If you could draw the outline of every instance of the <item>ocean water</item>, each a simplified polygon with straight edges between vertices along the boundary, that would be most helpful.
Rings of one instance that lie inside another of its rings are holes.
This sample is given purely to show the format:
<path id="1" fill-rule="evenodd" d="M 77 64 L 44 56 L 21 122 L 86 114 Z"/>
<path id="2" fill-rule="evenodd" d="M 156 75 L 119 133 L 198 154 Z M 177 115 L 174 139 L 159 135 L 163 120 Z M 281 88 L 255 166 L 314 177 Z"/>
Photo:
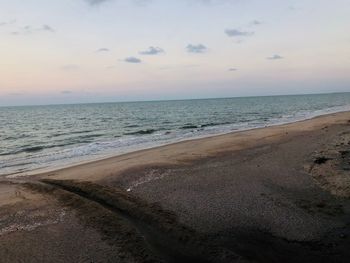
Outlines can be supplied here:
<path id="1" fill-rule="evenodd" d="M 39 106 L 5 107 L 0 107 L 0 176 L 15 176 L 24 175 L 39 169 L 52 169 L 81 162 L 137 150 L 189 139 L 297 121 L 329 113 L 350 110 L 350 93 L 340 93 L 336 94 L 280 96 L 192 100 L 115 103 Z"/>

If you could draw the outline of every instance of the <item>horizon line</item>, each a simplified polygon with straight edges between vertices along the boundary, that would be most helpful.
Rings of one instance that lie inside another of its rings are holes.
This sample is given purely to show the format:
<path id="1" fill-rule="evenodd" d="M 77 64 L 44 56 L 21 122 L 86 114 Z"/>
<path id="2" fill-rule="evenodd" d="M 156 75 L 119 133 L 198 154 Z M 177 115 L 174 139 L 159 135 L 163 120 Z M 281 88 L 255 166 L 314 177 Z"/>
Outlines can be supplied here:
<path id="1" fill-rule="evenodd" d="M 193 98 L 171 99 L 138 100 L 122 101 L 107 101 L 85 102 L 63 103 L 41 104 L 34 104 L 12 105 L 5 105 L 7 106 L 0 105 L 0 108 L 19 107 L 29 107 L 50 106 L 79 105 L 102 104 L 128 103 L 151 102 L 159 102 L 176 101 L 180 101 L 203 100 L 226 99 L 243 98 L 266 97 L 270 97 L 293 96 L 299 96 L 314 95 L 318 95 L 337 94 L 350 93 L 350 91 L 337 91 L 333 92 L 310 93 L 304 93 L 282 94 L 259 95 L 236 96 L 222 97 L 215 97 Z"/>

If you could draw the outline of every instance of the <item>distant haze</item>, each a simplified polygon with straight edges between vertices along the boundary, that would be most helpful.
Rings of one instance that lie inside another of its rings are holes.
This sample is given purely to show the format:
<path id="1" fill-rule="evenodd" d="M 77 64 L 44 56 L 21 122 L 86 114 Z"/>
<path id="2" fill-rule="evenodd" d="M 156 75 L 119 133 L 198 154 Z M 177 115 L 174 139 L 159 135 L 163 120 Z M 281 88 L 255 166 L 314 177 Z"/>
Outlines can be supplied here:
<path id="1" fill-rule="evenodd" d="M 350 37 L 349 33 L 350 17 L 350 0 L 285 0 L 180 0 L 176 1 L 166 0 L 17 0 L 0 0 L 0 106 L 115 101 L 152 100 L 286 94 L 337 92 L 350 91 Z"/>

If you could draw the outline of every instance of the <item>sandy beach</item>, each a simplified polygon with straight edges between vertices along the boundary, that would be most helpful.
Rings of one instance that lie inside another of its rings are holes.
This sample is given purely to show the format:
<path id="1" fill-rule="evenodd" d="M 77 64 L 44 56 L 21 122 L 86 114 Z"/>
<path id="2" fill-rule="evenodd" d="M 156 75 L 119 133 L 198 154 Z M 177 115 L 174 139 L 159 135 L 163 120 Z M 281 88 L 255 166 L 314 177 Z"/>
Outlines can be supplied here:
<path id="1" fill-rule="evenodd" d="M 0 262 L 348 262 L 350 242 L 350 112 L 342 112 L 318 117 L 305 121 L 187 141 L 135 152 L 49 172 L 16 178 L 2 178 L 0 184 Z"/>

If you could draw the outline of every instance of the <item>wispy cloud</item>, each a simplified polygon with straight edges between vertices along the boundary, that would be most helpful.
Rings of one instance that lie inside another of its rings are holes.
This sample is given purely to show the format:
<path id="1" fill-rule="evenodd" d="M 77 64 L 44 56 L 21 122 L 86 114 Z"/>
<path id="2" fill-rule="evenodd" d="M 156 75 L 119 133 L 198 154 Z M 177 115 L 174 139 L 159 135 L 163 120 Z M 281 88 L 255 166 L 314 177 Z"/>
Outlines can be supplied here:
<path id="1" fill-rule="evenodd" d="M 232 71 L 231 72 L 239 70 L 236 68 L 229 68 L 228 71 Z"/>
<path id="2" fill-rule="evenodd" d="M 250 22 L 250 25 L 253 26 L 257 26 L 262 24 L 263 23 L 259 20 L 254 20 Z"/>
<path id="3" fill-rule="evenodd" d="M 12 25 L 16 23 L 16 19 L 12 19 L 12 20 L 0 22 L 0 27 L 3 26 Z"/>
<path id="4" fill-rule="evenodd" d="M 86 2 L 90 5 L 92 6 L 96 6 L 104 3 L 109 1 L 111 0 L 83 0 Z"/>
<path id="5" fill-rule="evenodd" d="M 243 31 L 236 29 L 226 29 L 225 32 L 227 36 L 232 37 L 245 37 L 254 35 L 254 32 L 250 31 Z"/>
<path id="6" fill-rule="evenodd" d="M 13 31 L 9 34 L 16 35 L 27 35 L 32 33 L 33 31 L 32 27 L 28 25 L 27 25 L 23 27 L 17 27 L 19 28 L 15 31 Z"/>
<path id="7" fill-rule="evenodd" d="M 111 50 L 107 48 L 100 48 L 95 51 L 97 53 L 105 52 L 109 52 Z"/>
<path id="8" fill-rule="evenodd" d="M 42 31 L 55 32 L 55 30 L 50 26 L 46 24 L 42 26 L 41 29 Z"/>
<path id="9" fill-rule="evenodd" d="M 12 31 L 11 34 L 14 35 L 27 35 L 35 33 L 43 32 L 47 32 L 54 33 L 55 31 L 52 27 L 46 24 L 45 24 L 40 27 L 35 27 L 28 25 L 27 25 L 23 27 L 17 27 L 19 28 L 15 31 Z"/>
<path id="10" fill-rule="evenodd" d="M 141 59 L 140 59 L 136 57 L 128 57 L 124 59 L 125 62 L 130 63 L 141 63 L 142 62 Z"/>
<path id="11" fill-rule="evenodd" d="M 266 58 L 269 60 L 277 60 L 285 58 L 277 54 L 274 55 Z"/>
<path id="12" fill-rule="evenodd" d="M 207 47 L 202 44 L 192 45 L 194 44 L 189 44 L 188 46 L 187 44 L 186 50 L 187 48 L 187 52 L 192 53 L 204 53 L 208 50 Z"/>
<path id="13" fill-rule="evenodd" d="M 140 50 L 139 54 L 144 55 L 156 55 L 162 53 L 164 53 L 164 50 L 162 48 L 158 47 L 150 46 L 147 50 L 141 51 Z"/>
<path id="14" fill-rule="evenodd" d="M 70 94 L 73 92 L 69 90 L 64 90 L 60 92 L 62 93 L 60 94 L 68 95 L 66 94 Z"/>

